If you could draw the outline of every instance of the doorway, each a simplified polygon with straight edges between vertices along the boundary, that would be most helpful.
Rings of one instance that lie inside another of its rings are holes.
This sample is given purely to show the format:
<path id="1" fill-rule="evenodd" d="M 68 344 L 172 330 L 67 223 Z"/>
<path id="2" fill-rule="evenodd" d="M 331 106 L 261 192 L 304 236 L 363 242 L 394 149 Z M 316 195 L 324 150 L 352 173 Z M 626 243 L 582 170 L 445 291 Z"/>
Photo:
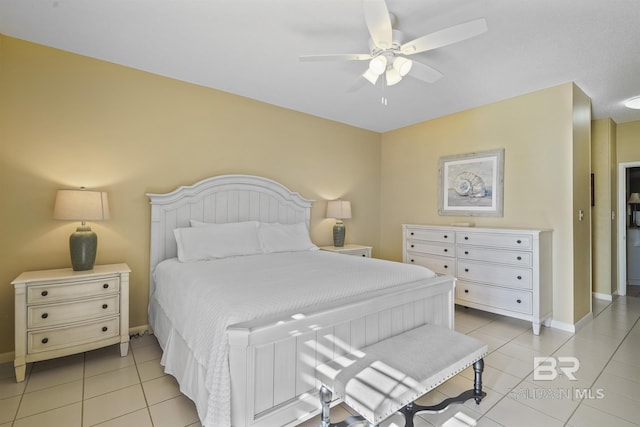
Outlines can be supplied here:
<path id="1" fill-rule="evenodd" d="M 633 244 L 635 249 L 635 239 L 640 238 L 640 228 L 637 229 L 632 223 L 633 218 L 631 214 L 635 209 L 640 209 L 640 205 L 628 204 L 629 195 L 633 192 L 640 192 L 640 162 L 629 162 L 625 163 L 620 163 L 618 169 L 618 284 L 617 288 L 618 295 L 624 296 L 627 295 L 627 288 L 628 278 L 635 281 L 635 277 L 629 277 L 629 272 L 632 276 L 636 274 L 635 267 L 640 267 L 640 258 L 637 264 L 633 265 L 634 271 L 630 272 L 627 264 L 628 252 L 628 244 Z M 640 256 L 640 245 L 638 248 L 638 256 Z M 640 219 L 640 212 L 635 213 Z M 640 295 L 640 286 L 638 286 L 639 293 Z M 633 288 L 635 294 L 635 285 Z"/>

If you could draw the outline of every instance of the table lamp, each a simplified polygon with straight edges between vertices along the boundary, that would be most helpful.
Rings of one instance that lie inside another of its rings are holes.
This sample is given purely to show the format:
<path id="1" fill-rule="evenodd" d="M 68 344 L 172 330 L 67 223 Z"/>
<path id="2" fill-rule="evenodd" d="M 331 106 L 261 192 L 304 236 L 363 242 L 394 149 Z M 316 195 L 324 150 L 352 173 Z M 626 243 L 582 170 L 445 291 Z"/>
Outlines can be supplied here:
<path id="1" fill-rule="evenodd" d="M 349 201 L 337 200 L 329 201 L 327 205 L 326 218 L 335 218 L 337 221 L 333 228 L 333 238 L 335 247 L 344 247 L 346 229 L 341 219 L 348 219 L 352 218 L 351 209 L 351 205 Z"/>
<path id="2" fill-rule="evenodd" d="M 87 190 L 82 187 L 78 189 L 62 189 L 57 191 L 54 209 L 53 218 L 59 220 L 66 220 L 81 221 L 81 225 L 70 235 L 69 243 L 72 266 L 74 271 L 83 271 L 93 269 L 97 251 L 97 236 L 86 223 L 86 221 L 97 221 L 108 220 L 110 216 L 107 193 L 102 191 L 95 191 Z"/>

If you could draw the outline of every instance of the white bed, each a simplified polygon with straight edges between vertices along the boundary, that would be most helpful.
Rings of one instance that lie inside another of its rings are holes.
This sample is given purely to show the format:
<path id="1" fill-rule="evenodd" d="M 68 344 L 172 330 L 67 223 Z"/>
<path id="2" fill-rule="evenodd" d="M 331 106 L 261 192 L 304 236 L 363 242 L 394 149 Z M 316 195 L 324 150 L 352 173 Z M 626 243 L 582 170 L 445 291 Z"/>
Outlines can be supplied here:
<path id="1" fill-rule="evenodd" d="M 225 175 L 207 179 L 166 194 L 148 194 L 152 204 L 149 322 L 163 349 L 163 363 L 167 372 L 177 378 L 183 392 L 195 402 L 204 426 L 293 426 L 319 412 L 315 366 L 350 351 L 427 323 L 453 327 L 453 278 L 435 275 L 421 267 L 319 251 L 305 245 L 280 251 L 265 250 L 234 256 L 222 256 L 206 261 L 181 262 L 176 257 L 186 261 L 188 251 L 184 247 L 184 234 L 180 234 L 180 254 L 176 245 L 175 229 L 192 234 L 201 232 L 189 228 L 193 220 L 206 223 L 247 225 L 253 222 L 267 229 L 266 224 L 303 225 L 308 234 L 311 202 L 273 181 L 264 178 L 244 175 Z"/>

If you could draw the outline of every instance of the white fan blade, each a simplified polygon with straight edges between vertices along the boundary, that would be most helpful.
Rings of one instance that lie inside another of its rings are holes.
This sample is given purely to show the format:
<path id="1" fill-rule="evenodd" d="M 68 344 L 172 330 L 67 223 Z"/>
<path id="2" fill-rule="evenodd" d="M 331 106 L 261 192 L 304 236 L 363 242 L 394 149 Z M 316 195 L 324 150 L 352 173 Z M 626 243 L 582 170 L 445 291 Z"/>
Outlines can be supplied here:
<path id="1" fill-rule="evenodd" d="M 373 58 L 372 55 L 368 54 L 321 54 L 319 55 L 303 55 L 299 57 L 299 61 L 306 61 L 310 62 L 315 61 L 339 61 L 362 60 L 369 60 Z"/>
<path id="2" fill-rule="evenodd" d="M 392 44 L 392 24 L 388 9 L 384 0 L 363 0 L 363 7 L 366 24 L 372 40 L 376 47 L 383 49 L 391 48 Z"/>
<path id="3" fill-rule="evenodd" d="M 481 18 L 469 22 L 453 26 L 418 38 L 409 42 L 403 44 L 400 48 L 402 54 L 409 55 L 435 49 L 471 38 L 481 34 L 487 31 L 487 26 L 485 18 Z"/>
<path id="4" fill-rule="evenodd" d="M 444 76 L 437 70 L 429 66 L 414 60 L 410 71 L 408 75 L 417 79 L 428 83 L 432 83 L 438 80 Z"/>

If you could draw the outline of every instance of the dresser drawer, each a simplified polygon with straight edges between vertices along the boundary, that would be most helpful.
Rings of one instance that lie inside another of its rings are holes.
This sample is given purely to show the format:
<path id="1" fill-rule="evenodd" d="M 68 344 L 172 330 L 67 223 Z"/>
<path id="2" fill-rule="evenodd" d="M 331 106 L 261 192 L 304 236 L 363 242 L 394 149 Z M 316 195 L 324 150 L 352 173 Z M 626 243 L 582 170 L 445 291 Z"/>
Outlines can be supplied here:
<path id="1" fill-rule="evenodd" d="M 465 302 L 480 304 L 490 307 L 526 314 L 532 314 L 532 293 L 527 291 L 522 291 L 503 288 L 459 281 L 456 287 L 456 303 L 464 305 Z"/>
<path id="2" fill-rule="evenodd" d="M 483 248 L 472 246 L 464 246 L 460 245 L 458 248 L 457 253 L 458 258 L 464 260 L 468 259 L 481 261 L 485 261 L 497 263 L 508 264 L 525 267 L 531 267 L 533 255 L 531 252 L 517 251 L 511 251 Z"/>
<path id="3" fill-rule="evenodd" d="M 532 237 L 529 235 L 523 235 L 500 233 L 483 233 L 464 231 L 458 231 L 456 234 L 456 240 L 459 244 L 498 247 L 512 249 L 522 249 L 527 250 L 532 248 Z"/>
<path id="4" fill-rule="evenodd" d="M 440 274 L 444 274 L 454 276 L 456 275 L 455 263 L 455 259 L 445 257 L 433 256 L 427 256 L 408 252 L 407 263 L 410 263 L 423 266 L 428 268 L 434 272 Z"/>
<path id="5" fill-rule="evenodd" d="M 109 295 L 109 296 L 67 303 L 62 303 L 47 305 L 34 305 L 28 307 L 28 311 L 27 328 L 33 328 L 46 327 L 109 316 L 116 315 L 119 313 L 119 294 Z"/>
<path id="6" fill-rule="evenodd" d="M 455 243 L 455 232 L 451 231 L 430 229 L 413 229 L 409 228 L 407 231 L 407 237 L 411 240 L 416 240 L 414 239 L 445 243 Z"/>
<path id="7" fill-rule="evenodd" d="M 451 244 L 444 244 L 434 243 L 426 241 L 409 240 L 407 243 L 407 251 L 418 253 L 437 255 L 444 256 L 455 257 L 456 251 L 455 245 Z"/>
<path id="8" fill-rule="evenodd" d="M 457 278 L 473 281 L 478 281 L 493 284 L 526 289 L 532 289 L 532 271 L 529 269 L 489 264 L 485 264 L 480 262 L 468 261 L 459 259 L 457 266 Z"/>
<path id="9" fill-rule="evenodd" d="M 113 317 L 113 318 L 97 320 L 93 322 L 89 322 L 74 326 L 65 327 L 43 330 L 31 331 L 27 333 L 27 345 L 29 353 L 34 353 L 59 349 L 102 340 L 120 335 L 119 334 L 119 317 Z"/>
<path id="10" fill-rule="evenodd" d="M 44 303 L 102 295 L 119 291 L 119 277 L 108 277 L 106 278 L 85 281 L 43 284 L 29 286 L 27 290 L 27 304 Z"/>

